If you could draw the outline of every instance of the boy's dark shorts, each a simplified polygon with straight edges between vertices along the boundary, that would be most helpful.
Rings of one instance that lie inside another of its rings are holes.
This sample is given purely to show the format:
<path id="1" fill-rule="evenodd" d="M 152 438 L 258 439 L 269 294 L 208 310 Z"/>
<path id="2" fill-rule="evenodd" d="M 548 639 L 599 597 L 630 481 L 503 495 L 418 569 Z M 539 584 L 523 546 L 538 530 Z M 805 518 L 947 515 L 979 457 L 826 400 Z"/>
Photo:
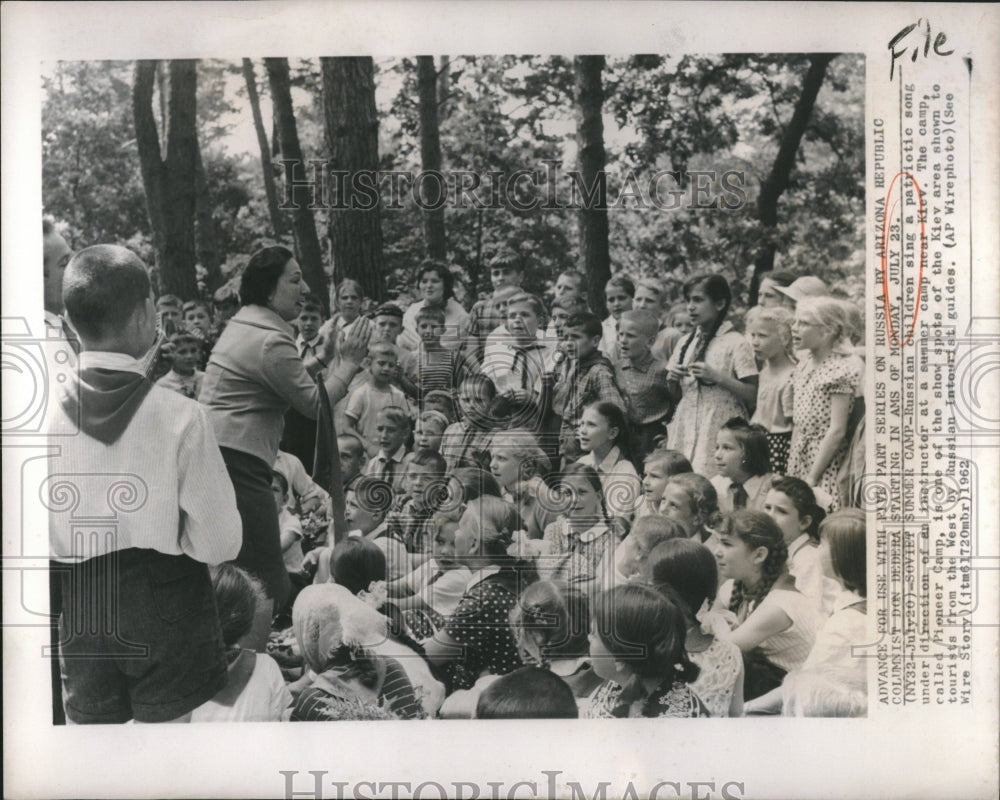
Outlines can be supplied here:
<path id="1" fill-rule="evenodd" d="M 213 591 L 207 566 L 184 555 L 173 556 L 146 549 L 128 549 L 74 564 L 52 564 L 61 576 L 63 607 L 59 622 L 63 695 L 67 716 L 74 723 L 121 723 L 133 719 L 142 722 L 161 722 L 179 718 L 213 697 L 226 683 L 225 651 Z"/>

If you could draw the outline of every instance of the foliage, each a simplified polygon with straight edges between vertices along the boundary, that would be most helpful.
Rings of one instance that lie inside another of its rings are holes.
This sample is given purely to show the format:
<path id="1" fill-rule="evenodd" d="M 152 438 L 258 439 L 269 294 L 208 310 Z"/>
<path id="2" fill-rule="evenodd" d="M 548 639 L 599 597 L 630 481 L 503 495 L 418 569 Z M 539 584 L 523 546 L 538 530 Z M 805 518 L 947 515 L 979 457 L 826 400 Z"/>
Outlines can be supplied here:
<path id="1" fill-rule="evenodd" d="M 655 170 L 743 171 L 747 201 L 738 208 L 621 208 L 609 210 L 612 269 L 679 280 L 701 269 L 721 269 L 732 279 L 737 296 L 744 291 L 762 233 L 755 217 L 757 192 L 775 157 L 782 128 L 789 119 L 807 67 L 805 56 L 735 54 L 608 58 L 605 73 L 605 134 L 610 198 L 617 196 L 631 171 L 643 188 Z M 131 62 L 60 62 L 50 66 L 43 85 L 43 195 L 46 212 L 67 223 L 73 246 L 105 241 L 128 243 L 151 261 L 148 225 L 130 105 Z M 447 96 L 438 97 L 444 173 L 467 171 L 483 177 L 478 196 L 489 199 L 489 172 L 544 169 L 544 160 L 562 161 L 561 173 L 575 168 L 571 58 L 511 56 L 454 56 L 448 61 Z M 776 267 L 818 275 L 852 295 L 861 292 L 864 243 L 863 132 L 864 64 L 861 56 L 839 55 L 830 65 L 778 212 Z M 199 65 L 199 137 L 226 276 L 230 277 L 248 254 L 272 237 L 255 143 L 242 150 L 232 147 L 235 114 L 250 118 L 237 62 L 203 62 Z M 487 288 L 486 263 L 501 248 L 514 247 L 525 255 L 530 268 L 527 289 L 544 291 L 559 270 L 576 265 L 578 234 L 572 208 L 517 210 L 503 198 L 501 208 L 444 207 L 449 259 L 457 274 L 479 289 Z M 419 172 L 419 139 L 414 59 L 394 58 L 376 60 L 381 169 Z M 408 191 L 399 209 L 383 207 L 382 224 L 387 283 L 391 293 L 409 286 L 423 252 L 420 212 Z M 319 59 L 289 59 L 295 114 L 305 159 L 325 157 Z M 315 211 L 317 230 L 327 230 L 326 213 Z M 565 176 L 558 190 L 565 197 Z"/>

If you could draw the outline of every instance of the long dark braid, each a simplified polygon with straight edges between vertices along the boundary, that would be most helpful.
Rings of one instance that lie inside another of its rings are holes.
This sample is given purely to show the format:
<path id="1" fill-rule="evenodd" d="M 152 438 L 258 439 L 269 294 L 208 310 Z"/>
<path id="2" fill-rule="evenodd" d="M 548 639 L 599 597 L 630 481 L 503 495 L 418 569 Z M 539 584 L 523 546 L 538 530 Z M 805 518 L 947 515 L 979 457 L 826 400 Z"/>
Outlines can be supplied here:
<path id="1" fill-rule="evenodd" d="M 767 549 L 768 554 L 762 566 L 762 578 L 752 592 L 748 590 L 741 580 L 735 581 L 729 607 L 732 612 L 737 613 L 744 601 L 758 605 L 767 595 L 775 583 L 785 571 L 788 551 L 781 531 L 773 520 L 764 512 L 742 509 L 734 512 L 725 519 L 720 535 L 738 538 L 752 551 L 762 546 Z"/>
<path id="2" fill-rule="evenodd" d="M 703 361 L 707 349 L 726 317 L 732 301 L 732 294 L 728 283 L 724 277 L 719 274 L 713 273 L 697 275 L 685 283 L 683 291 L 685 299 L 689 298 L 691 292 L 698 288 L 702 289 L 711 300 L 725 302 L 710 330 L 705 331 L 701 346 L 691 362 L 698 362 Z M 678 362 L 683 365 L 688 349 L 695 339 L 697 332 L 697 328 L 688 335 L 683 344 Z"/>

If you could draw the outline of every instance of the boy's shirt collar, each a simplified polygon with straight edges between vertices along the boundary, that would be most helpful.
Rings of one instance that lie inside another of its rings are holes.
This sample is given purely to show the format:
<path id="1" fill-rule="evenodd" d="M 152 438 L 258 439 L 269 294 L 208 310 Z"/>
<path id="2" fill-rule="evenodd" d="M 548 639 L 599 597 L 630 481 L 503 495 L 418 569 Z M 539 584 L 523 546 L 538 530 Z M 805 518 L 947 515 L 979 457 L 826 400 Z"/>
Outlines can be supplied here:
<path id="1" fill-rule="evenodd" d="M 624 370 L 633 370 L 641 372 L 646 372 L 653 364 L 655 360 L 651 350 L 647 350 L 646 355 L 637 361 L 634 361 L 629 358 L 621 359 L 619 366 Z"/>
<path id="2" fill-rule="evenodd" d="M 398 464 L 402 462 L 406 454 L 406 448 L 404 444 L 399 446 L 399 447 L 391 456 L 386 453 L 384 449 L 380 449 L 376 455 L 376 459 L 384 459 L 387 461 L 392 461 Z"/>

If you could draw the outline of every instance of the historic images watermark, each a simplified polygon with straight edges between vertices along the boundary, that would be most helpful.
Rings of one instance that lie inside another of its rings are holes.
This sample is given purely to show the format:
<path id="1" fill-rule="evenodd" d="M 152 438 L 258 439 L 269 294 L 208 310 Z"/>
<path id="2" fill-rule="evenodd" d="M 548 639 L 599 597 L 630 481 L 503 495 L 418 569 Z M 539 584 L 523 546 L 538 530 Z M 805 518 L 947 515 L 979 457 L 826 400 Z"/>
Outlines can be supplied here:
<path id="1" fill-rule="evenodd" d="M 739 781 L 684 781 L 660 780 L 647 785 L 636 785 L 634 781 L 622 782 L 600 781 L 588 792 L 578 781 L 560 780 L 562 770 L 542 770 L 540 780 L 500 781 L 450 781 L 445 783 L 377 780 L 347 781 L 333 780 L 327 770 L 311 770 L 301 773 L 297 770 L 279 770 L 284 780 L 284 797 L 288 800 L 303 798 L 342 800 L 372 800 L 376 798 L 391 798 L 395 800 L 450 798 L 454 800 L 533 800 L 537 798 L 571 798 L 575 800 L 606 800 L 611 797 L 627 800 L 742 800 L 747 796 L 744 783 Z"/>
<path id="2" fill-rule="evenodd" d="M 380 206 L 386 210 L 402 210 L 410 200 L 422 211 L 435 211 L 445 207 L 518 211 L 578 209 L 603 207 L 612 210 L 665 210 L 698 209 L 732 211 L 742 208 L 748 201 L 745 172 L 739 170 L 697 171 L 657 170 L 648 174 L 629 169 L 619 178 L 602 171 L 589 180 L 579 171 L 560 172 L 561 160 L 544 160 L 539 166 L 511 171 L 388 171 L 365 170 L 349 171 L 332 169 L 328 161 L 317 159 L 301 162 L 287 159 L 281 161 L 284 171 L 283 210 L 297 208 L 368 211 Z"/>

